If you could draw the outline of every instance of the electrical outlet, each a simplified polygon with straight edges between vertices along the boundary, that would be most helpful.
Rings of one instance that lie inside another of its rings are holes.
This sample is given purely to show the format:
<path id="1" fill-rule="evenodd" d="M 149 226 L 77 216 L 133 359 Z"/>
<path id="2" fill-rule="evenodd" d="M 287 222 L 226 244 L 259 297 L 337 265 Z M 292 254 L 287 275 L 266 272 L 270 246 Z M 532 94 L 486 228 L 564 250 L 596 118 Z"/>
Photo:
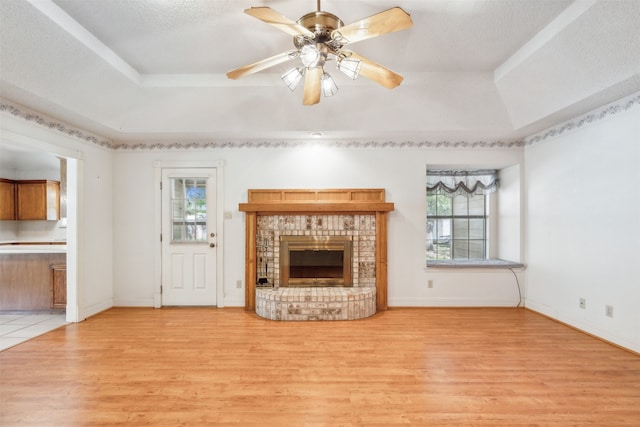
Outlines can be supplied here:
<path id="1" fill-rule="evenodd" d="M 586 308 L 586 302 L 585 298 L 580 298 L 579 301 L 579 308 L 584 309 Z"/>
<path id="2" fill-rule="evenodd" d="M 606 305 L 605 308 L 605 315 L 608 317 L 613 318 L 613 306 L 610 305 Z"/>
<path id="3" fill-rule="evenodd" d="M 238 289 L 242 288 L 242 280 L 237 280 L 236 283 L 236 288 L 238 288 Z"/>
<path id="4" fill-rule="evenodd" d="M 428 288 L 433 288 L 433 280 L 428 280 L 427 285 Z"/>

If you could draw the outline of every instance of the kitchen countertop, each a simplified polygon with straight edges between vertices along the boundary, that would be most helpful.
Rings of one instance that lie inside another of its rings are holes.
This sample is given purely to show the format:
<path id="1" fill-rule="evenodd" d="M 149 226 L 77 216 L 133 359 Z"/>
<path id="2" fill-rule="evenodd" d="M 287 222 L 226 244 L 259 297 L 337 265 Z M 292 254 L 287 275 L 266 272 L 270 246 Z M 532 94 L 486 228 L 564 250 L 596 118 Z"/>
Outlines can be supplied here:
<path id="1" fill-rule="evenodd" d="M 43 242 L 25 241 L 21 242 L 15 241 L 2 241 L 0 244 L 0 254 L 26 254 L 49 253 L 66 253 L 67 249 L 66 242 L 57 241 L 47 242 Z"/>

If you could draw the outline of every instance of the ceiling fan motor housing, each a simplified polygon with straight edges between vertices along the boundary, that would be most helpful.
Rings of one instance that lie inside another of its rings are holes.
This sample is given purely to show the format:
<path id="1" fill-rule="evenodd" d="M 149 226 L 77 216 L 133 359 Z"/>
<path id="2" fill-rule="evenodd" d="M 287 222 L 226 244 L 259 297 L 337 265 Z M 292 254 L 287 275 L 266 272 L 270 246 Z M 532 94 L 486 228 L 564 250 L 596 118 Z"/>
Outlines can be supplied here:
<path id="1" fill-rule="evenodd" d="M 313 32 L 315 36 L 313 41 L 309 40 L 304 37 L 294 37 L 294 45 L 300 50 L 304 45 L 312 43 L 324 43 L 331 42 L 331 32 L 345 25 L 337 16 L 327 12 L 319 11 L 315 11 L 307 14 L 301 17 L 297 22 L 299 24 Z"/>

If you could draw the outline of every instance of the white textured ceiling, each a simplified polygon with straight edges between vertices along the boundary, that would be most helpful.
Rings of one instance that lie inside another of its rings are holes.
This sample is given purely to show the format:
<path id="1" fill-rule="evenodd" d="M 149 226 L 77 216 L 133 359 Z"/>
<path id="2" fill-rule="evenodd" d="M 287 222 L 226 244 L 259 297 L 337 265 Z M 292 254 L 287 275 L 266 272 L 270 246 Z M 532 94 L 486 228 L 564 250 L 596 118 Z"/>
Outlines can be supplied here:
<path id="1" fill-rule="evenodd" d="M 98 0 L 1 0 L 0 5 L 0 97 L 116 141 L 279 140 L 308 138 L 311 131 L 323 131 L 326 138 L 357 140 L 515 140 L 640 89 L 640 0 L 478 0 L 364 1 L 324 0 L 321 8 L 337 15 L 347 24 L 397 5 L 412 15 L 413 28 L 354 44 L 352 50 L 405 76 L 400 87 L 389 91 L 363 78 L 351 81 L 327 65 L 341 91 L 312 107 L 303 107 L 301 88 L 292 94 L 278 78 L 292 64 L 283 64 L 236 81 L 226 79 L 225 72 L 292 48 L 292 37 L 242 12 L 251 6 L 268 6 L 294 20 L 316 8 L 314 0 Z"/>

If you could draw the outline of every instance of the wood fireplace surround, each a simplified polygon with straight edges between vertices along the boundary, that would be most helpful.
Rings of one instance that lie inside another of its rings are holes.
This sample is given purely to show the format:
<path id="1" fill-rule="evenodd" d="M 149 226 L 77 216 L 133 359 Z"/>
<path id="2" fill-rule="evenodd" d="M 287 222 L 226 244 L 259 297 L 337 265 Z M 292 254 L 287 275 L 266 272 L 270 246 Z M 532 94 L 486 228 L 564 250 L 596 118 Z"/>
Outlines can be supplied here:
<path id="1" fill-rule="evenodd" d="M 256 310 L 256 285 L 258 273 L 257 237 L 258 231 L 258 217 L 268 215 L 331 215 L 364 214 L 375 215 L 375 247 L 376 309 L 380 311 L 387 310 L 387 214 L 394 209 L 394 204 L 385 201 L 385 189 L 249 189 L 248 194 L 248 203 L 239 203 L 239 210 L 246 213 L 245 254 L 245 309 L 251 311 Z"/>

